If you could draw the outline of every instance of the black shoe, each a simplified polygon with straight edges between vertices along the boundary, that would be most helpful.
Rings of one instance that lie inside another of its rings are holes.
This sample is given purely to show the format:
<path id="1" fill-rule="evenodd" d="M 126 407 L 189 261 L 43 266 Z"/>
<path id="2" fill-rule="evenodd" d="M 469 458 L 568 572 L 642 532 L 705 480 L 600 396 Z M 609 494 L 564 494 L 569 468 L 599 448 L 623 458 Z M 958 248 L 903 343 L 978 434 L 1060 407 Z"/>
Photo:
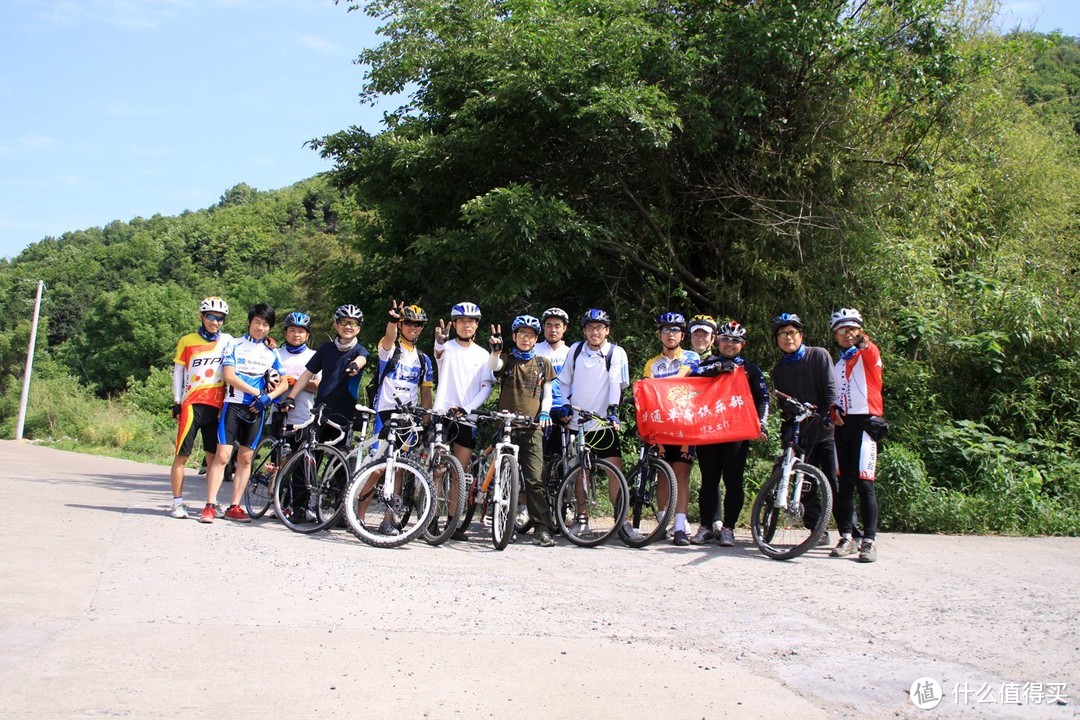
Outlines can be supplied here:
<path id="1" fill-rule="evenodd" d="M 453 533 L 452 538 L 454 540 L 463 541 L 467 541 L 468 537 L 466 529 L 459 529 Z"/>
<path id="2" fill-rule="evenodd" d="M 551 547 L 555 545 L 555 543 L 551 534 L 547 529 L 539 529 L 534 535 L 535 543 L 541 547 Z"/>
<path id="3" fill-rule="evenodd" d="M 831 545 L 830 537 L 828 532 L 826 531 L 817 542 L 817 546 L 827 546 Z"/>
<path id="4" fill-rule="evenodd" d="M 672 542 L 675 546 L 688 546 L 691 544 L 687 533 L 683 530 L 675 530 Z"/>

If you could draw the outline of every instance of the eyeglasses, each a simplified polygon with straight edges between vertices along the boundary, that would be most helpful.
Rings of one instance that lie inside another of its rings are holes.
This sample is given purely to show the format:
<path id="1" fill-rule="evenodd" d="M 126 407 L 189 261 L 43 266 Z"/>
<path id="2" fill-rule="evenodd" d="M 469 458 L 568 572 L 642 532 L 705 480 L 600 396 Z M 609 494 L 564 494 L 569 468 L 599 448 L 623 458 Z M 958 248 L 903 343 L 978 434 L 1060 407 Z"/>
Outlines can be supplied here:
<path id="1" fill-rule="evenodd" d="M 360 324 L 353 320 L 339 320 L 337 324 L 345 328 L 359 328 Z"/>
<path id="2" fill-rule="evenodd" d="M 849 326 L 839 328 L 834 332 L 847 335 L 855 334 L 859 331 L 858 327 Z"/>
<path id="3" fill-rule="evenodd" d="M 226 320 L 226 316 L 222 315 L 216 315 L 209 313 L 204 313 L 204 317 L 212 322 L 222 323 Z"/>
<path id="4" fill-rule="evenodd" d="M 744 342 L 744 338 L 725 336 L 721 336 L 718 338 L 720 342 L 738 344 Z"/>
<path id="5" fill-rule="evenodd" d="M 424 327 L 425 323 L 424 322 L 408 320 L 405 320 L 401 322 L 404 326 L 413 327 Z"/>
<path id="6" fill-rule="evenodd" d="M 665 334 L 678 334 L 683 332 L 682 328 L 677 326 L 671 326 L 669 327 L 665 327 L 661 329 L 661 332 Z"/>
<path id="7" fill-rule="evenodd" d="M 801 334 L 799 330 L 790 330 L 788 331 L 781 331 L 777 333 L 777 337 L 782 337 L 790 339 L 795 337 Z"/>

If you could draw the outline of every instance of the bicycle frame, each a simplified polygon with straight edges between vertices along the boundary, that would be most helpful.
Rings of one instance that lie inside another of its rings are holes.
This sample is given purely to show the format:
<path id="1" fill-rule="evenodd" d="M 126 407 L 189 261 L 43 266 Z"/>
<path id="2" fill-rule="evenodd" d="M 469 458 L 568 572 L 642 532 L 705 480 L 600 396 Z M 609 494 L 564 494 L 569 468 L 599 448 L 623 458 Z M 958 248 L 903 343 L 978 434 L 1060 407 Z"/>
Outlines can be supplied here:
<path id="1" fill-rule="evenodd" d="M 793 468 L 795 463 L 804 461 L 804 454 L 799 443 L 802 423 L 814 414 L 816 408 L 812 405 L 802 403 L 783 393 L 777 392 L 777 397 L 783 401 L 797 408 L 796 414 L 792 422 L 792 438 L 786 443 L 783 458 L 781 462 L 782 473 L 781 478 L 774 501 L 774 506 L 785 510 L 789 507 L 788 498 L 788 489 Z M 791 500 L 796 504 L 801 501 L 802 483 L 795 489 Z"/>

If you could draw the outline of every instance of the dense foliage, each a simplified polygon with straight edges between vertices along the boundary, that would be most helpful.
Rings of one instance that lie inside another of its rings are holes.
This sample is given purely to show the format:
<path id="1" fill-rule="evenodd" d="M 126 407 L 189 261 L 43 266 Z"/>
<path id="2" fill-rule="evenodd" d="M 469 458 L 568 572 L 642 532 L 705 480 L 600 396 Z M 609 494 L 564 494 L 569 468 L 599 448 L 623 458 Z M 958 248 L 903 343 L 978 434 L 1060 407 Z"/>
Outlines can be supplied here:
<path id="1" fill-rule="evenodd" d="M 351 300 L 370 313 L 365 340 L 380 334 L 383 309 L 391 297 L 420 302 L 435 314 L 467 296 L 497 320 L 556 304 L 573 311 L 600 304 L 614 313 L 618 338 L 638 366 L 655 343 L 649 318 L 667 308 L 736 318 L 752 328 L 747 354 L 767 370 L 776 359 L 767 320 L 781 310 L 798 311 L 810 324 L 810 341 L 828 346 L 827 315 L 838 306 L 860 306 L 886 358 L 886 407 L 895 431 L 884 449 L 881 485 L 883 524 L 890 529 L 1072 533 L 1080 532 L 1080 341 L 1077 334 L 1077 189 L 1080 185 L 1080 52 L 1075 38 L 990 32 L 989 14 L 942 0 L 896 0 L 890 3 L 565 0 L 377 0 L 357 9 L 383 20 L 383 43 L 361 54 L 367 99 L 405 93 L 378 135 L 351 128 L 312 143 L 337 164 L 333 174 L 268 194 L 238 185 L 210 210 L 110 225 L 42 241 L 0 267 L 0 301 L 5 309 L 0 351 L 13 375 L 21 369 L 34 278 L 48 282 L 43 373 L 109 395 L 125 390 L 124 402 L 161 417 L 172 344 L 193 322 L 198 297 L 223 293 L 235 309 L 229 331 L 241 331 L 243 308 L 256 299 L 312 311 L 324 324 L 333 305 Z M 17 389 L 8 377 L 1 411 L 9 426 Z M 757 447 L 754 463 L 765 464 L 770 448 Z"/>

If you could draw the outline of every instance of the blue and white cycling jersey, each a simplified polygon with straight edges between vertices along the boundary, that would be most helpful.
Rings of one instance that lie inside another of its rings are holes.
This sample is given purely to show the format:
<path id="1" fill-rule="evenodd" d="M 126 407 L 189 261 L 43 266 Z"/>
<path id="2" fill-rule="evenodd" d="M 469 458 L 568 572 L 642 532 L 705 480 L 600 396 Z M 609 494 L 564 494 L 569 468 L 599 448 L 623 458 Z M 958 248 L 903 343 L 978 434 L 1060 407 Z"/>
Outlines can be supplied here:
<path id="1" fill-rule="evenodd" d="M 245 382 L 263 392 L 267 392 L 265 386 L 265 372 L 272 368 L 283 374 L 284 367 L 277 352 L 269 348 L 261 341 L 255 341 L 246 333 L 243 337 L 235 339 L 226 349 L 223 358 L 222 367 L 233 367 L 238 377 Z M 251 404 L 257 396 L 243 392 L 228 384 L 224 403 Z"/>
<path id="2" fill-rule="evenodd" d="M 535 351 L 537 355 L 547 358 L 552 364 L 556 377 L 559 374 L 568 357 L 570 347 L 566 343 L 558 350 L 552 348 L 548 342 L 545 340 L 536 344 Z M 553 408 L 560 407 L 565 404 L 561 386 L 557 378 L 552 383 Z"/>

